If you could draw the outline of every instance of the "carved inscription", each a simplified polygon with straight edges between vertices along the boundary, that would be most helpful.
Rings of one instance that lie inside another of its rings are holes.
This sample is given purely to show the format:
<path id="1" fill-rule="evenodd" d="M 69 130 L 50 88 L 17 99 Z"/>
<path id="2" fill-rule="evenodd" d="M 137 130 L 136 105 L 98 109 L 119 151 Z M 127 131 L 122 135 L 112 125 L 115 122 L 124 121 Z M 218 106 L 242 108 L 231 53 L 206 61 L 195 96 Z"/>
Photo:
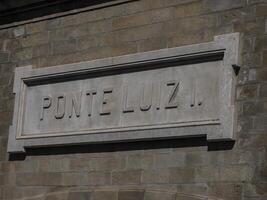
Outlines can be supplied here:
<path id="1" fill-rule="evenodd" d="M 49 134 L 66 133 L 81 131 L 85 133 L 97 133 L 102 131 L 132 129 L 136 130 L 144 128 L 163 126 L 182 126 L 183 123 L 198 124 L 207 123 L 214 123 L 218 118 L 218 109 L 219 95 L 218 85 L 219 76 L 217 72 L 219 69 L 219 65 L 212 62 L 208 63 L 179 67 L 171 67 L 162 69 L 150 70 L 112 76 L 95 77 L 87 79 L 69 81 L 29 87 L 26 98 L 25 122 L 22 131 L 25 135 L 36 136 Z"/>
<path id="2" fill-rule="evenodd" d="M 48 112 L 54 112 L 55 119 L 61 119 L 65 117 L 72 118 L 74 117 L 79 118 L 83 112 L 84 116 L 92 117 L 93 109 L 96 109 L 98 115 L 112 115 L 112 105 L 120 107 L 123 114 L 132 113 L 139 109 L 141 112 L 146 112 L 152 109 L 156 110 L 165 109 L 178 109 L 179 105 L 179 99 L 178 101 L 179 91 L 179 87 L 181 83 L 177 80 L 173 80 L 171 81 L 167 81 L 160 84 L 155 83 L 148 85 L 143 84 L 139 89 L 139 98 L 133 97 L 133 101 L 130 100 L 129 90 L 129 86 L 123 86 L 122 97 L 121 105 L 119 105 L 115 101 L 114 103 L 113 92 L 114 88 L 103 89 L 102 91 L 98 90 L 97 88 L 84 91 L 73 92 L 65 93 L 54 95 L 47 95 L 42 97 L 41 102 L 40 121 L 45 120 L 45 114 Z M 191 90 L 191 102 L 188 103 L 188 107 L 201 106 L 203 102 L 199 100 L 196 105 L 195 100 L 198 99 L 197 94 L 197 89 L 194 79 Z M 101 95 L 101 102 L 98 103 L 99 107 L 93 107 L 93 102 L 96 95 Z M 87 99 L 85 100 L 88 109 L 86 111 L 82 106 L 82 98 Z M 163 92 L 160 90 L 168 90 L 168 92 L 164 92 L 165 96 L 161 97 Z M 129 104 L 129 101 L 134 102 L 133 104 Z"/>

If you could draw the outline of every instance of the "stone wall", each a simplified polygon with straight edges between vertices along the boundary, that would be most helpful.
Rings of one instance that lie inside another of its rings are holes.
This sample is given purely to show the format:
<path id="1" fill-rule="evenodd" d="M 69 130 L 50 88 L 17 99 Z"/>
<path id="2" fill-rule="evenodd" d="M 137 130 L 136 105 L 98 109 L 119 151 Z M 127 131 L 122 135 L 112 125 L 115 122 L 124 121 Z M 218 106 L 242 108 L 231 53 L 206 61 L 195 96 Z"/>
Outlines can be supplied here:
<path id="1" fill-rule="evenodd" d="M 203 199 L 244 200 L 262 200 L 267 198 L 267 61 L 267 0 L 140 0 L 134 2 L 113 6 L 53 19 L 7 28 L 0 30 L 0 200 L 20 199 L 49 200 L 55 199 L 118 200 L 184 200 Z M 9 157 L 6 151 L 7 145 L 8 129 L 11 122 L 14 99 L 12 92 L 14 68 L 19 66 L 32 65 L 37 68 L 97 59 L 102 58 L 198 43 L 212 41 L 214 36 L 233 32 L 242 32 L 242 68 L 239 74 L 236 99 L 238 109 L 237 136 L 235 144 L 224 143 L 206 144 L 205 138 L 103 145 L 91 145 L 80 147 L 64 147 L 57 149 L 50 148 L 31 152 L 23 159 Z"/>

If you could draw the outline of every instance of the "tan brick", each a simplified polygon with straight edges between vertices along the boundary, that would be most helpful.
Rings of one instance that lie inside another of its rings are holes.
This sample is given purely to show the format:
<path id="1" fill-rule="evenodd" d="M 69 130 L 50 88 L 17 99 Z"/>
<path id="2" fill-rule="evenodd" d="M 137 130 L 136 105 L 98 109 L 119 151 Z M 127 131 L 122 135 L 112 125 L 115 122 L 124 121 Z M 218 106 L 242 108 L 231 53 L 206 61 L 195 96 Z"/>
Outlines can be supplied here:
<path id="1" fill-rule="evenodd" d="M 29 34 L 33 34 L 45 31 L 47 27 L 47 21 L 43 21 L 39 22 L 26 24 L 26 33 Z"/>
<path id="2" fill-rule="evenodd" d="M 223 183 L 212 183 L 208 184 L 208 194 L 215 197 L 225 199 L 241 199 L 242 197 L 242 188 L 243 190 L 242 184 L 238 184 L 230 183 L 231 184 Z"/>
<path id="3" fill-rule="evenodd" d="M 110 185 L 111 183 L 111 174 L 112 173 L 108 172 L 102 171 L 104 172 L 89 172 L 88 175 L 88 184 L 91 185 Z"/>
<path id="4" fill-rule="evenodd" d="M 263 68 L 253 68 L 255 69 L 250 69 L 249 72 L 248 80 L 251 81 L 266 81 L 267 79 L 267 68 L 261 69 Z"/>
<path id="5" fill-rule="evenodd" d="M 150 170 L 146 170 L 142 171 L 142 183 L 148 184 L 149 183 L 153 184 L 151 183 L 157 184 L 155 183 L 165 184 L 169 182 L 169 176 L 172 175 L 168 173 L 170 172 L 166 169 L 153 170 L 149 169 Z"/>
<path id="6" fill-rule="evenodd" d="M 182 18 L 195 16 L 200 15 L 203 13 L 204 13 L 204 7 L 203 2 L 199 1 L 195 2 L 194 2 L 186 4 L 176 6 L 174 12 L 174 17 L 177 18 Z"/>
<path id="7" fill-rule="evenodd" d="M 148 169 L 152 167 L 153 163 L 153 156 L 149 155 L 131 155 L 129 156 L 128 156 L 127 160 L 127 164 L 126 168 L 129 169 Z"/>
<path id="8" fill-rule="evenodd" d="M 69 192 L 67 198 L 65 198 L 63 199 L 70 200 L 78 200 L 76 199 L 83 200 L 90 200 L 92 195 L 90 191 L 72 191 L 74 192 Z"/>
<path id="9" fill-rule="evenodd" d="M 49 33 L 47 32 L 40 32 L 42 33 L 38 33 L 26 36 L 27 37 L 23 38 L 20 39 L 22 47 L 27 47 L 40 45 L 48 43 L 49 39 Z"/>
<path id="10" fill-rule="evenodd" d="M 87 173 L 74 172 L 70 173 L 69 172 L 67 173 L 63 173 L 62 176 L 62 180 L 60 185 L 67 186 L 75 186 L 84 185 L 88 185 L 88 177 Z"/>
<path id="11" fill-rule="evenodd" d="M 81 25 L 66 27 L 58 29 L 53 30 L 49 33 L 50 41 L 55 41 L 66 40 L 75 39 L 83 36 L 88 35 L 88 28 L 87 24 L 81 24 Z"/>
<path id="12" fill-rule="evenodd" d="M 176 168 L 170 168 L 169 171 L 169 182 L 172 183 L 185 183 L 194 182 L 195 180 L 195 172 L 193 168 L 191 168 L 187 167 L 187 168 L 178 167 Z"/>
<path id="13" fill-rule="evenodd" d="M 257 84 L 253 84 L 251 85 L 247 85 L 239 86 L 237 89 L 237 99 L 240 100 L 246 100 L 256 98 L 258 94 L 258 86 Z"/>
<path id="14" fill-rule="evenodd" d="M 175 200 L 176 196 L 176 193 L 167 192 L 153 191 L 148 191 L 146 192 L 145 193 L 144 200 L 164 200 L 162 199 L 167 200 Z"/>
<path id="15" fill-rule="evenodd" d="M 130 170 L 128 171 L 123 171 L 113 172 L 112 175 L 112 184 L 115 185 L 119 185 L 136 184 L 140 184 L 141 180 L 141 170 Z"/>
<path id="16" fill-rule="evenodd" d="M 112 24 L 113 30 L 123 29 L 133 27 L 145 25 L 150 23 L 150 13 L 138 13 L 133 15 L 125 16 L 118 18 L 114 19 Z"/>
<path id="17" fill-rule="evenodd" d="M 142 190 L 121 190 L 120 192 L 119 190 L 118 196 L 118 200 L 143 200 L 144 198 L 144 191 Z"/>
<path id="18" fill-rule="evenodd" d="M 49 186 L 60 185 L 62 180 L 62 174 L 60 173 L 18 173 L 16 177 L 16 184 L 19 186 Z"/>
<path id="19" fill-rule="evenodd" d="M 259 4 L 261 5 L 257 5 L 256 8 L 256 16 L 259 17 L 267 17 L 267 12 L 266 14 L 267 6 L 267 5 L 261 4 L 263 5 Z"/>
<path id="20" fill-rule="evenodd" d="M 93 196 L 93 200 L 117 200 L 118 198 L 118 193 L 117 191 L 107 190 L 98 190 L 94 191 L 94 192 L 92 196 Z"/>
<path id="21" fill-rule="evenodd" d="M 100 157 L 98 158 L 93 158 L 91 159 L 89 164 L 90 168 L 90 170 L 95 170 L 99 171 L 108 170 L 119 170 L 124 169 L 126 164 L 126 160 L 125 158 L 117 157 Z"/>

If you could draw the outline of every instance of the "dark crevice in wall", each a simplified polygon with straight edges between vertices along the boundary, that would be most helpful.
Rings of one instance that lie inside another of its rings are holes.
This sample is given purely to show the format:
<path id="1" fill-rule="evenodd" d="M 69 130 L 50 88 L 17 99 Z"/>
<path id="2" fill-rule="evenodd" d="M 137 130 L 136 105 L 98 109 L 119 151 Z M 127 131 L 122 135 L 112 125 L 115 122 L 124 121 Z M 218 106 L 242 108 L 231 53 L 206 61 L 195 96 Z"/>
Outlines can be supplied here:
<path id="1" fill-rule="evenodd" d="M 123 151 L 146 150 L 156 149 L 173 148 L 189 148 L 196 147 L 207 146 L 208 151 L 224 150 L 228 150 L 232 149 L 234 145 L 234 141 L 229 141 L 207 142 L 206 137 L 194 137 L 190 138 L 171 139 L 159 140 L 143 141 L 127 142 L 113 143 L 109 143 L 78 145 L 60 146 L 54 147 L 48 147 L 32 148 L 26 149 L 26 154 L 13 154 L 13 153 L 9 155 L 9 161 L 21 160 L 25 160 L 26 156 L 57 155 L 71 154 L 80 153 L 93 153 L 114 152 Z"/>

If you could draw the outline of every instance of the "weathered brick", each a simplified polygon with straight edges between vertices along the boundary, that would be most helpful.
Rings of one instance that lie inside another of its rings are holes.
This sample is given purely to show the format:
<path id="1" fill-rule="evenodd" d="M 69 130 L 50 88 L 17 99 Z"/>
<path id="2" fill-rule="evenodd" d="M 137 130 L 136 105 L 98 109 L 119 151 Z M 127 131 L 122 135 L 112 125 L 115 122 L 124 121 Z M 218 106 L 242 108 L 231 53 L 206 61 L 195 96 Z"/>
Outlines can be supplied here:
<path id="1" fill-rule="evenodd" d="M 204 13 L 204 6 L 202 2 L 201 1 L 197 1 L 195 2 L 194 2 L 186 4 L 176 6 L 174 12 L 174 16 L 175 18 L 179 18 L 190 17 L 200 15 L 203 13 Z"/>
<path id="2" fill-rule="evenodd" d="M 209 8 L 209 10 L 214 12 L 219 11 L 228 10 L 230 9 L 242 7 L 240 6 L 244 5 L 244 2 L 241 0 L 226 0 L 222 1 L 218 0 L 205 0 L 205 2 L 204 3 L 208 10 Z"/>
<path id="3" fill-rule="evenodd" d="M 143 200 L 144 198 L 144 191 L 142 190 L 121 190 L 120 192 L 119 190 L 118 196 L 118 200 Z"/>
<path id="4" fill-rule="evenodd" d="M 66 173 L 62 174 L 62 180 L 60 184 L 57 185 L 70 186 L 87 185 L 88 185 L 88 177 L 87 173 L 73 172 L 71 173 Z"/>
<path id="5" fill-rule="evenodd" d="M 45 44 L 47 44 L 49 40 L 49 33 L 47 32 L 42 32 L 40 33 L 33 34 L 31 35 L 27 35 L 27 36 L 20 39 L 20 40 L 22 47 L 27 47 L 40 45 Z"/>
<path id="6" fill-rule="evenodd" d="M 159 184 L 158 183 L 164 184 L 165 182 L 165 184 L 169 182 L 169 177 L 170 175 L 168 170 L 166 169 L 153 170 L 149 169 L 150 170 L 146 170 L 142 171 L 142 183 L 152 183 L 157 184 L 155 183 Z"/>
<path id="7" fill-rule="evenodd" d="M 187 167 L 183 168 L 182 167 L 178 167 L 176 168 L 170 168 L 169 171 L 169 182 L 172 183 L 187 183 L 194 182 L 195 180 L 195 170 L 192 168 Z"/>
<path id="8" fill-rule="evenodd" d="M 102 170 L 119 170 L 124 169 L 126 164 L 126 160 L 125 158 L 117 157 L 100 157 L 98 158 L 92 158 L 90 161 L 90 166 L 89 164 L 90 170 L 104 171 Z"/>
<path id="9" fill-rule="evenodd" d="M 127 159 L 127 163 L 126 168 L 129 169 L 148 169 L 152 167 L 153 163 L 153 156 L 149 155 L 129 155 Z"/>
<path id="10" fill-rule="evenodd" d="M 74 192 L 69 192 L 67 196 L 66 200 L 78 200 L 76 199 L 83 200 L 88 200 L 92 199 L 91 197 L 91 195 L 92 197 L 91 192 L 85 191 L 72 191 Z"/>
<path id="11" fill-rule="evenodd" d="M 263 109 L 264 107 L 264 103 L 260 101 L 256 101 L 258 102 L 244 102 L 243 105 L 243 114 L 246 115 L 255 115 L 264 111 Z"/>
<path id="12" fill-rule="evenodd" d="M 267 67 L 267 51 L 263 51 L 262 61 L 262 65 L 265 67 Z"/>
<path id="13" fill-rule="evenodd" d="M 67 27 L 59 29 L 52 30 L 49 34 L 50 41 L 55 41 L 66 40 L 75 39 L 84 36 L 88 35 L 88 28 L 87 24 L 82 24 L 80 25 Z"/>
<path id="14" fill-rule="evenodd" d="M 259 68 L 253 68 L 255 69 L 250 69 L 249 71 L 249 75 L 248 77 L 249 81 L 263 81 L 267 80 L 267 68 L 263 69 Z"/>
<path id="15" fill-rule="evenodd" d="M 77 50 L 77 41 L 74 39 L 70 39 L 70 40 L 55 42 L 51 44 L 52 48 L 52 52 L 54 55 L 59 54 L 65 54 L 69 53 L 74 52 Z"/>
<path id="16" fill-rule="evenodd" d="M 267 83 L 264 83 L 260 85 L 260 97 L 267 97 Z"/>
<path id="17" fill-rule="evenodd" d="M 7 52 L 0 52 L 0 63 L 5 63 L 9 61 L 9 53 Z"/>
<path id="18" fill-rule="evenodd" d="M 117 191 L 107 190 L 98 190 L 94 191 L 93 195 L 91 196 L 93 196 L 93 200 L 118 200 L 118 193 Z"/>
<path id="19" fill-rule="evenodd" d="M 24 48 L 21 50 L 17 52 L 16 53 L 16 58 L 19 60 L 28 60 L 32 58 L 33 56 L 33 48 L 29 47 L 31 48 Z"/>
<path id="20" fill-rule="evenodd" d="M 176 193 L 168 192 L 152 191 L 148 191 L 146 192 L 145 193 L 144 200 L 164 200 L 162 199 L 167 200 L 175 200 L 176 198 Z"/>
<path id="21" fill-rule="evenodd" d="M 62 181 L 62 174 L 60 173 L 18 173 L 16 176 L 16 184 L 19 186 L 47 186 L 60 185 Z"/>
<path id="22" fill-rule="evenodd" d="M 240 199 L 242 198 L 242 194 L 243 190 L 242 184 L 234 183 L 228 183 L 230 184 L 224 183 L 212 183 L 208 184 L 208 194 L 215 197 L 225 199 Z"/>
<path id="23" fill-rule="evenodd" d="M 258 95 L 258 90 L 259 86 L 256 84 L 252 84 L 250 85 L 244 85 L 237 87 L 237 99 L 240 100 L 247 100 L 256 98 Z"/>
<path id="24" fill-rule="evenodd" d="M 150 17 L 149 13 L 138 13 L 133 15 L 125 16 L 118 18 L 114 19 L 112 24 L 113 30 L 123 29 L 132 27 L 145 25 L 150 23 Z"/>
<path id="25" fill-rule="evenodd" d="M 141 170 L 129 170 L 127 171 L 123 171 L 113 172 L 112 175 L 112 184 L 115 185 L 119 185 L 136 184 L 140 184 L 141 182 Z"/>
<path id="26" fill-rule="evenodd" d="M 267 116 L 265 115 L 257 115 L 256 117 L 255 115 L 254 122 L 254 128 L 257 130 L 263 130 L 263 131 L 267 129 Z"/>
<path id="27" fill-rule="evenodd" d="M 14 37 L 20 37 L 25 36 L 26 33 L 25 26 L 20 26 L 16 28 L 13 30 Z"/>
<path id="28" fill-rule="evenodd" d="M 26 33 L 29 34 L 33 34 L 45 31 L 47 30 L 47 21 L 41 21 L 39 22 L 26 24 Z"/>
<path id="29" fill-rule="evenodd" d="M 262 196 L 267 195 L 267 183 L 263 182 L 251 182 L 253 183 L 248 183 L 244 185 L 244 196 L 249 197 L 258 197 Z"/>
<path id="30" fill-rule="evenodd" d="M 88 175 L 88 184 L 91 185 L 110 185 L 111 183 L 111 173 L 109 172 L 104 172 L 106 171 L 101 172 L 97 172 L 93 171 L 95 172 L 89 172 Z"/>
<path id="31" fill-rule="evenodd" d="M 266 14 L 267 6 L 263 4 L 260 4 L 256 6 L 256 16 L 259 17 L 267 17 L 267 12 Z"/>

